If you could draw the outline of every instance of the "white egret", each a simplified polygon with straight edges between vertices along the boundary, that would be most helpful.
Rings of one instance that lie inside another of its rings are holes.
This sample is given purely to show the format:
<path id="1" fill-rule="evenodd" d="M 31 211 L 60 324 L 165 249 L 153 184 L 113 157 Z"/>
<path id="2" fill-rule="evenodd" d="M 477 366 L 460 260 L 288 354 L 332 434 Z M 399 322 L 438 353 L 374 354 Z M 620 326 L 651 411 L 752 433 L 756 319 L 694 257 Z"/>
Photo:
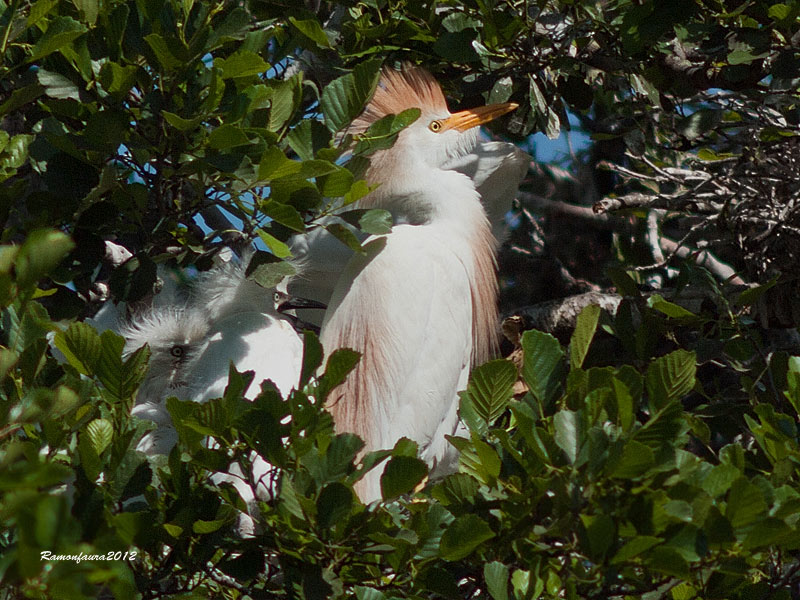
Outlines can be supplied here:
<path id="1" fill-rule="evenodd" d="M 266 290 L 245 277 L 245 265 L 231 262 L 215 268 L 198 278 L 188 303 L 182 306 L 160 306 L 135 316 L 119 330 L 126 340 L 126 352 L 130 352 L 147 343 L 151 350 L 148 374 L 139 391 L 132 414 L 156 423 L 156 428 L 143 438 L 137 448 L 148 455 L 167 454 L 178 440 L 164 401 L 171 396 L 200 403 L 222 395 L 227 384 L 230 362 L 240 371 L 253 370 L 256 376 L 244 396 L 251 400 L 258 394 L 261 380 L 270 379 L 284 396 L 299 383 L 303 345 L 289 318 L 277 311 L 274 291 Z M 253 512 L 256 499 L 266 500 L 271 497 L 272 467 L 254 452 L 251 456 L 253 469 L 252 478 L 256 485 L 255 493 L 237 465 L 232 463 L 227 473 L 216 473 L 211 479 L 218 484 L 226 482 L 233 484 Z M 243 515 L 237 528 L 242 536 L 252 535 L 255 526 L 251 517 Z M 287 299 L 279 293 L 280 302 L 287 306 L 306 305 L 298 299 Z"/>
<path id="2" fill-rule="evenodd" d="M 367 451 L 391 447 L 403 436 L 418 442 L 421 456 L 435 472 L 450 451 L 444 435 L 453 434 L 457 426 L 457 391 L 466 387 L 470 367 L 490 359 L 498 346 L 497 317 L 496 243 L 474 182 L 467 175 L 445 168 L 446 164 L 468 154 L 476 146 L 478 126 L 517 107 L 512 103 L 486 106 L 450 114 L 440 86 L 427 71 L 407 65 L 401 72 L 385 68 L 372 100 L 351 126 L 350 133 L 361 133 L 380 118 L 418 107 L 422 116 L 400 133 L 393 147 L 373 154 L 366 181 L 380 186 L 361 201 L 361 206 L 388 209 L 396 222 L 390 234 L 369 237 L 364 245 L 366 255 L 354 255 L 339 278 L 322 325 L 321 340 L 327 353 L 344 346 L 363 353 L 359 364 L 343 384 L 330 395 L 328 406 L 338 430 L 356 433 L 365 441 Z M 379 472 L 373 469 L 359 484 L 357 491 L 364 501 L 380 498 Z"/>
<path id="3" fill-rule="evenodd" d="M 469 153 L 456 156 L 441 168 L 461 172 L 471 178 L 479 194 L 491 226 L 494 237 L 501 243 L 506 237 L 507 233 L 506 215 L 510 210 L 520 184 L 528 172 L 531 157 L 510 142 L 486 141 L 477 144 Z M 353 251 L 321 226 L 306 233 L 295 235 L 290 241 L 291 253 L 303 267 L 301 275 L 290 280 L 289 289 L 291 293 L 301 297 L 316 300 L 323 304 L 328 304 L 339 276 L 353 255 Z M 322 310 L 306 310 L 298 313 L 303 319 L 320 326 L 323 316 Z M 349 228 L 362 242 L 367 236 L 334 215 L 322 221 L 321 223 L 336 222 Z M 346 209 L 358 208 L 357 204 Z"/>

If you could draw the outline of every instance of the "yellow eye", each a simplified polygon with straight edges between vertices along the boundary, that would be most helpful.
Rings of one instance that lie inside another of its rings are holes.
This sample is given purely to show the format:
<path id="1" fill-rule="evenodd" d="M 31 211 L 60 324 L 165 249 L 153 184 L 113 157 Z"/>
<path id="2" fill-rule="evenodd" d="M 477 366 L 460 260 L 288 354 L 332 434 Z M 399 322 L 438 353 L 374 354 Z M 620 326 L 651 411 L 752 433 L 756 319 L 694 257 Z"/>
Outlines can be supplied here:
<path id="1" fill-rule="evenodd" d="M 443 127 L 442 121 L 438 120 L 434 120 L 429 124 L 429 128 L 432 132 L 437 133 L 441 131 Z"/>

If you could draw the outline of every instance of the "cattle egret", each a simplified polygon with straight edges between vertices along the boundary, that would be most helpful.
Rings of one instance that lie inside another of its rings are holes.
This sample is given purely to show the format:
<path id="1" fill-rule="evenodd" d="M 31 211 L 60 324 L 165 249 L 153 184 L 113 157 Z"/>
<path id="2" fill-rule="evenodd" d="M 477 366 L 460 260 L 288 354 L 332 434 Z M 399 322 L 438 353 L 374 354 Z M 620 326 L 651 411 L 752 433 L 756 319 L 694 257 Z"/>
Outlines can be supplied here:
<path id="1" fill-rule="evenodd" d="M 510 210 L 520 184 L 528 172 L 531 157 L 513 144 L 505 142 L 489 141 L 480 143 L 467 154 L 454 157 L 443 168 L 460 172 L 470 177 L 478 192 L 492 228 L 493 236 L 501 243 L 507 236 L 506 215 Z M 353 255 L 353 250 L 343 244 L 322 226 L 305 233 L 296 235 L 290 241 L 292 255 L 302 266 L 302 273 L 290 281 L 289 292 L 303 298 L 314 299 L 323 304 L 328 304 L 339 276 Z M 367 236 L 335 215 L 322 219 L 320 224 L 337 223 L 349 228 L 363 242 Z M 309 310 L 299 313 L 304 320 L 319 326 L 324 316 L 321 310 Z"/>
<path id="2" fill-rule="evenodd" d="M 453 434 L 457 426 L 457 391 L 466 387 L 470 367 L 488 360 L 498 347 L 497 316 L 496 243 L 474 182 L 467 175 L 444 168 L 447 163 L 467 155 L 476 145 L 479 125 L 517 108 L 513 103 L 486 106 L 450 114 L 440 87 L 427 71 L 407 65 L 401 72 L 385 68 L 372 100 L 352 125 L 349 133 L 360 134 L 378 119 L 413 107 L 421 110 L 419 119 L 401 132 L 392 148 L 373 153 L 366 180 L 380 186 L 361 201 L 361 207 L 389 209 L 396 223 L 389 234 L 369 237 L 364 244 L 365 255 L 355 255 L 348 263 L 335 288 L 322 325 L 321 340 L 328 354 L 338 348 L 352 348 L 363 354 L 355 370 L 329 397 L 328 406 L 338 430 L 356 433 L 365 441 L 365 451 L 390 448 L 403 436 L 418 442 L 421 456 L 435 474 L 450 452 L 444 435 Z M 357 491 L 364 502 L 380 498 L 380 473 L 374 469 L 359 482 Z"/>
<path id="3" fill-rule="evenodd" d="M 137 449 L 149 455 L 167 454 L 178 440 L 165 404 L 166 397 L 203 402 L 222 395 L 228 380 L 229 366 L 232 361 L 238 371 L 253 370 L 256 376 L 244 396 L 251 400 L 257 395 L 261 380 L 270 379 L 284 396 L 299 383 L 303 345 L 289 318 L 276 310 L 274 294 L 246 278 L 244 264 L 231 262 L 215 268 L 198 278 L 188 303 L 183 306 L 159 306 L 135 316 L 119 330 L 125 339 L 127 354 L 147 343 L 151 350 L 148 374 L 140 387 L 132 414 L 155 423 L 157 427 L 141 440 Z M 253 512 L 256 499 L 266 500 L 271 497 L 272 467 L 257 454 L 251 454 L 253 480 L 256 484 L 255 494 L 237 464 L 232 464 L 227 473 L 216 473 L 211 479 L 216 483 L 231 482 Z M 251 517 L 243 515 L 238 524 L 238 532 L 244 536 L 253 535 L 255 527 Z M 285 307 L 306 306 L 306 302 L 279 294 L 279 300 Z"/>

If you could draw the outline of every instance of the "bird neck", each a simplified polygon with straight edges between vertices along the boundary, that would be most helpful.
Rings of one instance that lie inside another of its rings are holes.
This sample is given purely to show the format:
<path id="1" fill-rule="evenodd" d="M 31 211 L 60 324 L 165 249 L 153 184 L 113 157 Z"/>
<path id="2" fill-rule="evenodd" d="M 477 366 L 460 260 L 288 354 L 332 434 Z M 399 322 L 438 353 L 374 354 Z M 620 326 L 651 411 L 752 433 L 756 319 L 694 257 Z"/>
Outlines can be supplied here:
<path id="1" fill-rule="evenodd" d="M 458 255 L 469 274 L 473 309 L 473 340 L 472 365 L 482 364 L 496 354 L 499 346 L 498 331 L 496 242 L 478 193 L 471 178 L 455 171 L 431 167 L 407 155 L 405 160 L 397 160 L 390 164 L 378 162 L 367 173 L 367 181 L 371 184 L 379 183 L 379 187 L 360 202 L 362 208 L 382 208 L 392 213 L 395 224 L 405 223 L 431 229 L 431 234 L 446 242 L 451 251 Z"/>
<path id="2" fill-rule="evenodd" d="M 459 172 L 430 166 L 415 156 L 412 151 L 393 155 L 389 153 L 376 153 L 366 174 L 367 183 L 379 186 L 359 203 L 364 208 L 382 208 L 392 213 L 395 224 L 406 223 L 414 225 L 433 225 L 459 229 L 463 232 L 480 229 L 487 220 L 479 196 L 471 179 Z"/>

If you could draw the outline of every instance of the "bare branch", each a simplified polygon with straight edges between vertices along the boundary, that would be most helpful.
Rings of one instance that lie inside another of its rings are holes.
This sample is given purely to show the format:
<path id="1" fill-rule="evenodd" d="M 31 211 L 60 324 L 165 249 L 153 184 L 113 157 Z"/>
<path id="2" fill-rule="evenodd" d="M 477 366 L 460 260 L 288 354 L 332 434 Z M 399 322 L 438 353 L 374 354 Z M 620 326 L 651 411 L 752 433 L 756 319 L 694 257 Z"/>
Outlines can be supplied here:
<path id="1" fill-rule="evenodd" d="M 516 309 L 513 314 L 524 317 L 533 328 L 551 333 L 555 335 L 568 335 L 574 329 L 577 317 L 583 308 L 590 305 L 597 305 L 611 314 L 615 314 L 622 297 L 616 294 L 596 292 L 588 292 L 586 293 L 541 303 L 532 306 Z"/>
<path id="2" fill-rule="evenodd" d="M 651 195 L 640 193 L 632 193 L 616 198 L 606 197 L 595 203 L 592 207 L 595 213 L 600 214 L 631 208 L 654 208 L 672 210 L 682 209 L 696 214 L 715 214 L 719 213 L 721 206 L 715 206 L 709 202 L 701 201 L 699 196 L 686 194 L 672 195 Z"/>
<path id="3" fill-rule="evenodd" d="M 552 200 L 531 193 L 519 191 L 518 197 L 523 204 L 538 213 L 545 215 L 562 216 L 574 218 L 589 222 L 598 229 L 607 230 L 614 230 L 629 224 L 625 220 L 608 214 L 598 214 L 592 207 L 576 205 L 560 201 Z"/>
<path id="4" fill-rule="evenodd" d="M 691 258 L 699 265 L 705 268 L 721 281 L 730 283 L 736 285 L 745 285 L 745 281 L 737 275 L 736 271 L 731 267 L 718 259 L 706 249 L 695 249 L 684 246 L 669 238 L 662 236 L 660 242 L 662 248 L 671 254 L 683 258 Z"/>

